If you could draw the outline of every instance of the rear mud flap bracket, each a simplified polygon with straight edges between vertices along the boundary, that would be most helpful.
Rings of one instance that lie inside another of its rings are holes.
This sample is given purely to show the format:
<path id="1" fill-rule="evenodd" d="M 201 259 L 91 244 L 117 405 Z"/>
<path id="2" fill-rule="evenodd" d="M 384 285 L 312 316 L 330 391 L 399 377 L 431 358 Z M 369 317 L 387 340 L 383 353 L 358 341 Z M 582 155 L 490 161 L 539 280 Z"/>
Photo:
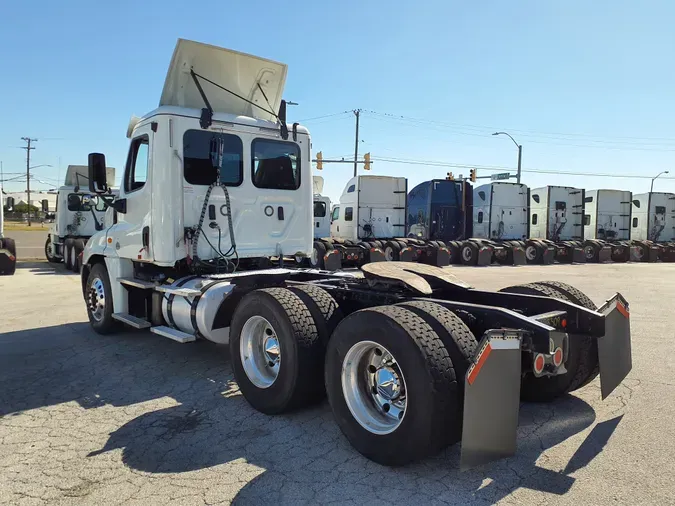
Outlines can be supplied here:
<path id="1" fill-rule="evenodd" d="M 632 360 L 629 305 L 620 294 L 616 294 L 597 311 L 605 315 L 605 335 L 598 339 L 598 353 L 602 396 L 603 400 L 611 394 L 615 388 L 619 385 L 632 369 Z"/>
<path id="2" fill-rule="evenodd" d="M 478 347 L 478 351 L 466 374 L 461 454 L 460 467 L 464 470 L 515 454 L 520 398 L 522 332 L 513 331 L 491 330 L 486 332 Z"/>

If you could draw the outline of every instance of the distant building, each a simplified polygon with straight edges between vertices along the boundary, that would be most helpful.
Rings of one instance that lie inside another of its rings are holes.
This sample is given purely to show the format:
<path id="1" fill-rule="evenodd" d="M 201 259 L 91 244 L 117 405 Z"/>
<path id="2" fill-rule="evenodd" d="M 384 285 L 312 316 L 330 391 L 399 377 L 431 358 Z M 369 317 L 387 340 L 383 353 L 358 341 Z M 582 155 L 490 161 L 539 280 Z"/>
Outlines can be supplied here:
<path id="1" fill-rule="evenodd" d="M 42 210 L 42 201 L 47 199 L 48 205 L 48 212 L 56 212 L 56 204 L 57 196 L 55 192 L 35 191 L 36 192 L 31 191 L 31 204 L 41 210 Z M 8 196 L 14 198 L 14 204 L 26 204 L 28 199 L 26 192 L 9 192 L 5 193 L 3 190 L 2 197 L 2 203 L 3 207 L 6 206 Z"/>

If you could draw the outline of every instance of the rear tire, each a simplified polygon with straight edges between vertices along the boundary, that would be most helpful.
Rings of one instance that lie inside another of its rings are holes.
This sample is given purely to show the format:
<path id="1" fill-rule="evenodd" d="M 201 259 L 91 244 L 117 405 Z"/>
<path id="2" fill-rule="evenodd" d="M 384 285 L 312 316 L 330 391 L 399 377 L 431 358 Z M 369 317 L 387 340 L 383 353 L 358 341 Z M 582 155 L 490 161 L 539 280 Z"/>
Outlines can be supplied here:
<path id="1" fill-rule="evenodd" d="M 462 264 L 474 266 L 478 264 L 478 246 L 472 242 L 468 242 L 463 244 L 460 250 L 460 259 Z"/>
<path id="2" fill-rule="evenodd" d="M 454 367 L 458 386 L 458 400 L 460 413 L 457 433 L 451 435 L 451 443 L 461 440 L 461 425 L 464 401 L 464 390 L 466 373 L 472 362 L 477 346 L 476 338 L 470 330 L 459 317 L 450 310 L 436 303 L 420 301 L 410 301 L 398 305 L 412 311 L 423 319 L 434 331 L 440 338 L 448 352 Z"/>
<path id="3" fill-rule="evenodd" d="M 320 241 L 314 241 L 313 246 L 313 250 L 309 262 L 311 267 L 317 269 L 323 269 L 325 264 L 324 259 L 327 250 L 324 243 Z"/>
<path id="4" fill-rule="evenodd" d="M 541 258 L 543 254 L 543 248 L 538 245 L 530 243 L 525 248 L 525 256 L 527 264 L 536 264 L 541 263 Z"/>
<path id="5" fill-rule="evenodd" d="M 573 336 L 569 340 L 569 352 L 565 365 L 568 373 L 556 376 L 536 378 L 533 374 L 528 373 L 524 375 L 521 384 L 521 398 L 526 401 L 539 402 L 548 402 L 584 386 L 597 376 L 599 369 L 597 344 L 591 337 Z M 561 299 L 595 310 L 595 306 L 586 295 L 568 284 L 552 281 L 544 281 L 544 282 L 513 286 L 502 289 L 501 292 L 518 293 L 532 295 L 538 295 Z"/>
<path id="6" fill-rule="evenodd" d="M 400 242 L 395 240 L 387 241 L 384 246 L 384 251 L 386 261 L 398 261 L 400 258 L 400 253 L 401 249 Z"/>
<path id="7" fill-rule="evenodd" d="M 232 317 L 229 347 L 235 378 L 246 400 L 257 410 L 266 414 L 278 414 L 320 400 L 323 394 L 323 387 L 321 383 L 323 350 L 320 344 L 316 325 L 308 308 L 298 296 L 286 288 L 269 288 L 255 290 L 244 296 L 237 306 Z"/>
<path id="8" fill-rule="evenodd" d="M 0 247 L 9 251 L 12 256 L 14 256 L 14 261 L 4 270 L 0 271 L 0 275 L 14 275 L 16 270 L 16 263 L 17 259 L 16 254 L 16 248 L 14 239 L 9 238 L 0 239 Z"/>
<path id="9" fill-rule="evenodd" d="M 368 458 L 383 465 L 398 466 L 423 458 L 440 451 L 457 431 L 461 412 L 458 402 L 457 382 L 452 362 L 440 338 L 424 320 L 408 309 L 395 306 L 383 306 L 361 310 L 351 314 L 339 324 L 329 342 L 326 358 L 326 386 L 328 397 L 336 422 L 354 448 Z M 380 388 L 371 385 L 370 381 L 378 378 L 382 370 L 393 371 L 389 383 L 378 383 Z M 379 393 L 393 384 L 402 389 L 397 397 L 383 397 Z M 368 359 L 377 360 L 377 350 L 384 359 L 390 354 L 393 360 L 376 367 Z M 398 411 L 398 416 L 387 415 Z M 355 360 L 345 360 L 349 356 Z M 359 350 L 364 350 L 360 357 Z"/>
<path id="10" fill-rule="evenodd" d="M 72 257 L 73 239 L 66 239 L 63 246 L 63 253 L 65 268 L 70 271 L 74 270 L 73 269 L 72 261 Z"/>

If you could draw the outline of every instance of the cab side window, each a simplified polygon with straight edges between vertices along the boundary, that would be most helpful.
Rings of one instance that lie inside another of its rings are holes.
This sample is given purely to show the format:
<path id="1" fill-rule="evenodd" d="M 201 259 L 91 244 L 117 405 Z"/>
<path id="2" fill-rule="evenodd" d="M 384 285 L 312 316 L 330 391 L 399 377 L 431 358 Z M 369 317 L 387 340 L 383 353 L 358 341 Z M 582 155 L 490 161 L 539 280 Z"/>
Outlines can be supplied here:
<path id="1" fill-rule="evenodd" d="M 331 218 L 331 222 L 332 221 L 338 220 L 340 208 L 339 207 L 335 207 L 332 212 Z"/>
<path id="2" fill-rule="evenodd" d="M 133 139 L 130 147 L 125 174 L 124 186 L 125 192 L 132 192 L 141 188 L 145 185 L 147 179 L 147 175 L 149 152 L 149 136 L 145 135 Z"/>

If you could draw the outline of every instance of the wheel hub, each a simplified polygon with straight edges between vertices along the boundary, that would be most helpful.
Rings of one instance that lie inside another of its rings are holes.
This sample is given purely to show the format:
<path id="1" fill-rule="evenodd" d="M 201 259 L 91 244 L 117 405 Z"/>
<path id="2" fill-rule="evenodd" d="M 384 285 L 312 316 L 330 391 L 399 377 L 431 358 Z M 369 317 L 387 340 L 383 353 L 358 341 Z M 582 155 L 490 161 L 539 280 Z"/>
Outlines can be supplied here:
<path id="1" fill-rule="evenodd" d="M 393 261 L 393 250 L 391 247 L 387 247 L 385 250 L 385 257 L 387 261 Z"/>
<path id="2" fill-rule="evenodd" d="M 471 258 L 471 251 L 469 247 L 466 247 L 462 249 L 462 256 L 465 261 L 469 261 Z"/>
<path id="3" fill-rule="evenodd" d="M 378 343 L 371 341 L 363 341 L 353 345 L 344 357 L 341 380 L 345 401 L 355 420 L 369 432 L 382 435 L 395 431 L 403 421 L 406 412 L 407 402 L 405 379 L 397 362 L 389 351 Z"/>
<path id="4" fill-rule="evenodd" d="M 584 248 L 585 254 L 587 259 L 592 259 L 594 255 L 594 251 L 592 247 L 591 246 L 587 246 Z"/>
<path id="5" fill-rule="evenodd" d="M 311 258 L 311 262 L 313 266 L 314 266 L 318 265 L 319 259 L 319 254 L 315 246 L 312 251 Z"/>
<path id="6" fill-rule="evenodd" d="M 280 371 L 281 349 L 279 339 L 274 328 L 268 320 L 261 316 L 256 315 L 251 317 L 245 322 L 240 335 L 240 358 L 245 373 L 250 381 L 257 387 L 262 389 L 269 388 L 276 380 Z"/>
<path id="7" fill-rule="evenodd" d="M 533 246 L 528 246 L 525 251 L 526 252 L 526 256 L 528 260 L 535 260 L 536 256 L 536 248 Z"/>
<path id="8" fill-rule="evenodd" d="M 100 278 L 95 278 L 92 282 L 89 287 L 87 301 L 89 311 L 93 318 L 98 322 L 103 319 L 105 308 L 105 294 L 103 282 Z"/>

